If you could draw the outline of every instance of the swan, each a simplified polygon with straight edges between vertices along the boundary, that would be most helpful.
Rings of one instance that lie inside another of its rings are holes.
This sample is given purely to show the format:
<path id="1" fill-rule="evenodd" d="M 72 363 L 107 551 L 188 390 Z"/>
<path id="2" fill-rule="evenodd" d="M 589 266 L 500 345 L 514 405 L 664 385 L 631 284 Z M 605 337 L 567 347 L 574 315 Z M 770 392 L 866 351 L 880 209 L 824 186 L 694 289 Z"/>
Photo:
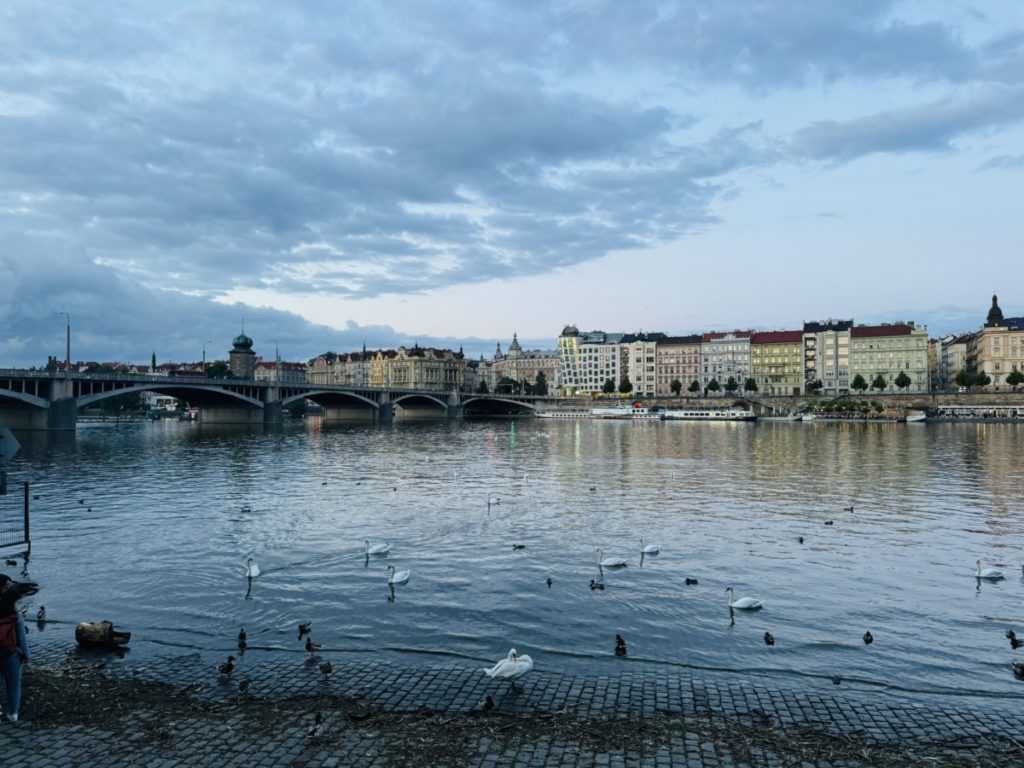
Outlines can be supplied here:
<path id="1" fill-rule="evenodd" d="M 729 593 L 729 600 L 728 604 L 730 608 L 745 610 L 757 610 L 763 608 L 763 602 L 754 598 L 748 597 L 742 597 L 735 600 L 734 590 L 732 586 L 726 587 L 726 592 Z"/>
<path id="2" fill-rule="evenodd" d="M 261 572 L 258 566 L 252 557 L 247 558 L 246 573 L 246 578 L 254 578 L 259 576 Z"/>
<path id="3" fill-rule="evenodd" d="M 976 560 L 976 578 L 994 581 L 1003 579 L 1004 575 L 1003 571 L 992 568 L 981 569 L 981 560 Z"/>
<path id="4" fill-rule="evenodd" d="M 410 570 L 396 571 L 396 570 L 394 565 L 389 565 L 387 569 L 389 573 L 388 584 L 401 584 L 407 582 L 410 576 Z"/>
<path id="5" fill-rule="evenodd" d="M 391 546 L 389 542 L 385 542 L 381 544 L 375 544 L 371 546 L 368 540 L 364 540 L 365 552 L 369 555 L 376 555 L 389 553 Z"/>
<path id="6" fill-rule="evenodd" d="M 484 674 L 492 678 L 509 680 L 515 688 L 514 680 L 531 671 L 534 665 L 532 658 L 527 655 L 518 655 L 513 647 L 505 658 L 500 660 L 492 667 L 483 669 Z"/>
<path id="7" fill-rule="evenodd" d="M 603 558 L 603 549 L 598 550 L 599 555 L 598 560 L 600 567 L 615 568 L 626 567 L 628 564 L 626 560 L 622 558 L 617 558 L 611 557 L 607 558 Z"/>
<path id="8" fill-rule="evenodd" d="M 649 554 L 654 555 L 660 553 L 660 545 L 653 544 L 649 544 L 645 546 L 642 538 L 641 540 L 642 554 Z"/>

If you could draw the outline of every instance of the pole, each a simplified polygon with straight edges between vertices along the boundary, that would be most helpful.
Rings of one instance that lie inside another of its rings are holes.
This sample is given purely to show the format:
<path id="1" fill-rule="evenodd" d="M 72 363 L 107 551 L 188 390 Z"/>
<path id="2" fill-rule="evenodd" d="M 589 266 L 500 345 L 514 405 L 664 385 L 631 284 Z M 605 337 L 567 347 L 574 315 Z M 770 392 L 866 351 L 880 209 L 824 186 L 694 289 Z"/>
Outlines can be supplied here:
<path id="1" fill-rule="evenodd" d="M 58 312 L 59 315 L 65 316 L 67 320 L 66 325 L 66 351 L 65 368 L 66 378 L 70 377 L 70 337 L 71 333 L 70 316 L 69 312 Z"/>
<path id="2" fill-rule="evenodd" d="M 202 370 L 205 376 L 206 372 L 206 345 L 213 342 L 208 340 L 203 342 L 202 353 Z"/>
<path id="3" fill-rule="evenodd" d="M 31 553 L 30 528 L 29 481 L 24 481 L 24 500 L 23 504 L 24 522 L 24 536 L 27 547 L 26 555 Z"/>

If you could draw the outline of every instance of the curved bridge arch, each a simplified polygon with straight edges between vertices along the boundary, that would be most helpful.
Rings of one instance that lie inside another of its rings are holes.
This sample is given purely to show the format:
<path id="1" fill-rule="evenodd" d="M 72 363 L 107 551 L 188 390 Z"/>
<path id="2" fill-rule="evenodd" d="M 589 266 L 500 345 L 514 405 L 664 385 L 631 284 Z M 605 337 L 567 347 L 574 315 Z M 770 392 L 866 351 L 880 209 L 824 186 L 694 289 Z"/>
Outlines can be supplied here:
<path id="1" fill-rule="evenodd" d="M 310 399 L 317 403 L 317 396 L 323 397 L 352 399 L 371 406 L 375 408 L 379 408 L 379 404 L 371 399 L 353 392 L 341 392 L 329 390 L 310 390 L 310 391 L 294 394 L 284 398 L 280 401 L 283 408 L 295 402 L 304 399 Z"/>
<path id="2" fill-rule="evenodd" d="M 81 408 L 105 399 L 121 395 L 146 391 L 163 392 L 176 397 L 181 397 L 181 393 L 194 392 L 202 392 L 209 393 L 217 399 L 225 399 L 245 404 L 251 407 L 262 409 L 265 407 L 262 401 L 221 387 L 200 385 L 189 385 L 180 383 L 148 383 L 80 396 L 77 405 Z"/>
<path id="3" fill-rule="evenodd" d="M 463 406 L 467 406 L 475 402 L 500 403 L 518 408 L 526 408 L 532 411 L 538 411 L 536 404 L 512 399 L 494 396 L 476 396 L 463 401 Z"/>
<path id="4" fill-rule="evenodd" d="M 446 402 L 432 395 L 416 393 L 418 394 L 409 394 L 398 396 L 390 401 L 392 405 L 401 405 L 403 400 L 407 400 L 428 401 L 437 404 L 442 409 L 447 411 L 448 405 Z"/>
<path id="5" fill-rule="evenodd" d="M 47 410 L 49 407 L 49 401 L 44 398 L 36 396 L 4 389 L 0 389 L 0 402 L 4 399 L 9 399 L 21 402 L 42 410 Z"/>

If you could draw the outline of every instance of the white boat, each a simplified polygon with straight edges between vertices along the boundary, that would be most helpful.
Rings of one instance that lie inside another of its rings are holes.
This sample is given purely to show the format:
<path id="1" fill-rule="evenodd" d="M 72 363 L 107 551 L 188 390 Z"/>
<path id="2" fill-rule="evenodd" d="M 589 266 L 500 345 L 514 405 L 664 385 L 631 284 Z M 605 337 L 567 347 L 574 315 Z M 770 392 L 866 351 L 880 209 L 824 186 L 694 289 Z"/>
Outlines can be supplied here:
<path id="1" fill-rule="evenodd" d="M 559 419 L 569 419 L 592 418 L 591 409 L 565 409 L 557 408 L 549 410 L 539 411 L 535 414 L 540 418 Z"/>
<path id="2" fill-rule="evenodd" d="M 680 409 L 672 409 L 664 411 L 660 416 L 666 420 L 700 420 L 723 421 L 756 421 L 757 415 L 751 411 L 735 407 L 729 408 L 719 408 L 694 406 Z"/>
<path id="3" fill-rule="evenodd" d="M 591 409 L 591 417 L 601 419 L 658 419 L 662 418 L 664 409 L 656 407 L 652 408 L 635 404 L 631 405 L 625 405 L 605 407 L 600 407 Z"/>
<path id="4" fill-rule="evenodd" d="M 925 421 L 926 417 L 926 412 L 917 410 L 912 410 L 907 412 L 905 420 L 908 423 L 921 422 Z"/>

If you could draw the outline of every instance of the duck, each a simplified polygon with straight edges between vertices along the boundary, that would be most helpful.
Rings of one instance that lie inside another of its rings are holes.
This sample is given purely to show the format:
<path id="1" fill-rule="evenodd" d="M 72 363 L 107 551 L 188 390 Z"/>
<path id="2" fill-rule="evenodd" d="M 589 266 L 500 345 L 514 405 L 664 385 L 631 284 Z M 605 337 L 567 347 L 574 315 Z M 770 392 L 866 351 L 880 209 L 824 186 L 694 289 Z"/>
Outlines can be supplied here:
<path id="1" fill-rule="evenodd" d="M 481 710 L 486 713 L 492 711 L 495 707 L 495 703 L 490 695 L 486 695 L 480 706 Z"/>
<path id="2" fill-rule="evenodd" d="M 311 632 L 311 621 L 299 623 L 297 628 L 298 634 L 298 639 L 300 639 Z"/>
<path id="3" fill-rule="evenodd" d="M 770 632 L 766 631 L 763 636 L 764 643 L 768 646 L 775 646 L 775 638 Z"/>
<path id="4" fill-rule="evenodd" d="M 253 557 L 249 557 L 247 560 L 246 569 L 246 578 L 254 578 L 259 576 L 261 572 Z"/>
<path id="5" fill-rule="evenodd" d="M 652 544 L 644 545 L 644 541 L 645 540 L 641 539 L 641 552 L 644 554 L 657 555 L 660 551 L 660 545 Z"/>
<path id="6" fill-rule="evenodd" d="M 1012 667 L 1014 675 L 1016 678 L 1024 680 L 1024 663 L 1020 662 L 1012 662 Z"/>
<path id="7" fill-rule="evenodd" d="M 388 584 L 401 584 L 405 583 L 409 580 L 410 574 L 410 570 L 396 571 L 396 570 L 394 565 L 389 565 L 387 569 L 389 573 Z"/>
<path id="8" fill-rule="evenodd" d="M 852 513 L 854 512 L 854 506 L 850 505 L 852 506 L 846 507 L 844 507 L 843 510 L 844 511 Z"/>
<path id="9" fill-rule="evenodd" d="M 988 568 L 982 569 L 980 560 L 976 560 L 976 578 L 986 580 L 995 581 L 1004 579 L 1004 573 L 1000 570 L 992 568 Z"/>
<path id="10" fill-rule="evenodd" d="M 754 598 L 748 597 L 743 597 L 736 599 L 734 593 L 734 587 L 728 586 L 725 591 L 730 594 L 728 604 L 730 608 L 742 610 L 758 610 L 763 608 L 763 602 Z"/>
<path id="11" fill-rule="evenodd" d="M 493 667 L 483 669 L 484 674 L 492 678 L 509 680 L 515 690 L 515 680 L 531 671 L 534 666 L 532 658 L 528 655 L 518 655 L 516 649 L 512 647 L 506 657 L 498 661 Z"/>
<path id="12" fill-rule="evenodd" d="M 247 646 L 247 636 L 244 628 L 241 628 L 238 634 L 237 641 L 238 647 L 241 649 L 245 649 Z"/>
<path id="13" fill-rule="evenodd" d="M 825 521 L 824 524 L 826 526 L 830 526 L 834 525 L 834 522 L 831 520 L 827 520 L 829 521 Z"/>
<path id="14" fill-rule="evenodd" d="M 598 549 L 599 556 L 598 561 L 600 567 L 617 568 L 627 567 L 628 564 L 626 560 L 622 558 L 616 558 L 612 557 L 606 558 L 603 557 L 603 549 Z"/>
<path id="15" fill-rule="evenodd" d="M 245 505 L 241 507 L 240 512 L 243 513 L 249 513 L 252 511 L 251 506 L 247 505 Z"/>
<path id="16" fill-rule="evenodd" d="M 697 578 L 686 577 L 685 582 L 686 586 L 697 585 L 699 582 Z"/>
<path id="17" fill-rule="evenodd" d="M 315 654 L 315 651 L 320 649 L 322 646 L 321 644 L 312 642 L 311 637 L 307 637 L 305 645 L 305 650 L 309 653 L 311 657 Z"/>
<path id="18" fill-rule="evenodd" d="M 319 666 L 320 671 L 326 676 L 328 676 L 334 672 L 332 663 L 328 659 Z"/>
<path id="19" fill-rule="evenodd" d="M 834 675 L 831 679 L 832 679 L 832 683 L 837 686 L 841 684 L 843 679 L 842 676 L 838 675 Z"/>
<path id="20" fill-rule="evenodd" d="M 218 670 L 219 674 L 225 677 L 229 676 L 233 672 L 235 656 L 229 655 L 224 663 L 218 666 Z"/>
<path id="21" fill-rule="evenodd" d="M 1024 644 L 1024 640 L 1019 639 L 1014 637 L 1010 639 L 1011 648 L 1015 650 L 1021 648 Z"/>
<path id="22" fill-rule="evenodd" d="M 553 583 L 553 579 L 549 576 L 546 580 L 547 587 L 550 589 L 551 588 Z"/>
<path id="23" fill-rule="evenodd" d="M 493 505 L 500 505 L 501 500 L 500 497 L 493 496 L 489 496 L 487 502 L 488 509 Z"/>
<path id="24" fill-rule="evenodd" d="M 307 730 L 306 735 L 307 738 L 316 738 L 320 736 L 324 733 L 325 729 L 323 722 L 321 713 L 316 712 L 313 725 Z"/>
<path id="25" fill-rule="evenodd" d="M 627 656 L 627 648 L 625 640 L 618 634 L 615 635 L 615 655 L 619 657 L 623 657 Z"/>
<path id="26" fill-rule="evenodd" d="M 865 645 L 870 645 L 874 639 L 872 634 L 870 631 L 866 631 L 863 636 L 863 641 Z"/>
<path id="27" fill-rule="evenodd" d="M 251 686 L 251 680 L 248 678 L 244 678 L 239 682 L 238 689 L 238 700 L 240 701 L 248 692 Z"/>
<path id="28" fill-rule="evenodd" d="M 798 539 L 798 543 L 803 544 L 804 542 L 804 538 L 803 536 L 799 536 Z"/>
<path id="29" fill-rule="evenodd" d="M 391 546 L 389 542 L 385 542 L 380 544 L 370 545 L 369 540 L 364 540 L 365 552 L 369 555 L 382 555 L 390 552 Z"/>
<path id="30" fill-rule="evenodd" d="M 598 581 L 591 579 L 589 585 L 591 590 L 604 590 L 605 586 L 603 582 Z"/>
<path id="31" fill-rule="evenodd" d="M 37 622 L 44 623 L 46 620 L 46 607 L 41 605 L 38 610 L 36 618 Z"/>
<path id="32" fill-rule="evenodd" d="M 521 550 L 526 548 L 526 545 L 522 544 L 514 544 L 516 543 L 512 544 L 512 549 L 515 550 Z"/>

